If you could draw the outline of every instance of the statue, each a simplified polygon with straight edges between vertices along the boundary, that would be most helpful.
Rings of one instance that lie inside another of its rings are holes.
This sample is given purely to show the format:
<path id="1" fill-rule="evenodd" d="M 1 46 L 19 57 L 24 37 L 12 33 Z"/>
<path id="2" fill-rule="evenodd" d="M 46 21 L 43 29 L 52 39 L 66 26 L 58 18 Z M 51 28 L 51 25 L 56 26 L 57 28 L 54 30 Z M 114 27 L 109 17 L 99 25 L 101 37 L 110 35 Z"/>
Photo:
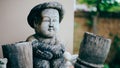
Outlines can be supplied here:
<path id="1" fill-rule="evenodd" d="M 58 38 L 57 33 L 59 30 L 59 25 L 63 18 L 64 12 L 63 7 L 62 9 L 62 5 L 57 2 L 45 2 L 47 3 L 40 4 L 34 7 L 30 12 L 28 16 L 28 24 L 35 30 L 35 34 L 32 35 L 28 37 L 26 41 L 28 41 L 32 42 L 33 50 L 33 68 L 65 68 L 65 60 L 63 56 L 64 52 L 65 52 L 65 48 L 63 44 Z"/>

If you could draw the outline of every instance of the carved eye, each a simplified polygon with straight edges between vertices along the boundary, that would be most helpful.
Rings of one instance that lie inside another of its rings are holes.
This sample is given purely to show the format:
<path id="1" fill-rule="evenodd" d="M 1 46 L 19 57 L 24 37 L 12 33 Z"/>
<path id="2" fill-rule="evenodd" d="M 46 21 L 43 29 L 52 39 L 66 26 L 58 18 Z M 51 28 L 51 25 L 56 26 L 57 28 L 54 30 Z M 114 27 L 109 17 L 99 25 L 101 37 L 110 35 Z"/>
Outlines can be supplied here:
<path id="1" fill-rule="evenodd" d="M 56 22 L 58 20 L 54 19 L 53 18 L 52 22 Z"/>
<path id="2" fill-rule="evenodd" d="M 43 20 L 43 22 L 50 22 L 50 19 L 46 17 L 44 17 Z"/>
<path id="3" fill-rule="evenodd" d="M 50 22 L 50 20 L 43 20 L 43 22 Z"/>

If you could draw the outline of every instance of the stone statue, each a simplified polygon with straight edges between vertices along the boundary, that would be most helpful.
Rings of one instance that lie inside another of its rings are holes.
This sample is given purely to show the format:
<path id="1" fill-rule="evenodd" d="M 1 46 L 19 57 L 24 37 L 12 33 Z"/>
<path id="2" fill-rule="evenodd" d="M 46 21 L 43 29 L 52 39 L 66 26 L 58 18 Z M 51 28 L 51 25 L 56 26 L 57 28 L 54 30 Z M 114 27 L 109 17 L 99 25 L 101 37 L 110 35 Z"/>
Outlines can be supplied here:
<path id="1" fill-rule="evenodd" d="M 63 56 L 64 52 L 65 52 L 65 48 L 63 44 L 58 38 L 57 33 L 59 30 L 59 25 L 63 18 L 64 12 L 64 11 L 61 4 L 57 2 L 46 2 L 42 4 L 40 4 L 38 5 L 33 8 L 32 9 L 29 14 L 27 20 L 28 20 L 28 24 L 35 30 L 35 34 L 32 35 L 28 37 L 26 41 L 30 41 L 32 42 L 33 50 L 33 68 L 65 68 L 65 60 Z"/>

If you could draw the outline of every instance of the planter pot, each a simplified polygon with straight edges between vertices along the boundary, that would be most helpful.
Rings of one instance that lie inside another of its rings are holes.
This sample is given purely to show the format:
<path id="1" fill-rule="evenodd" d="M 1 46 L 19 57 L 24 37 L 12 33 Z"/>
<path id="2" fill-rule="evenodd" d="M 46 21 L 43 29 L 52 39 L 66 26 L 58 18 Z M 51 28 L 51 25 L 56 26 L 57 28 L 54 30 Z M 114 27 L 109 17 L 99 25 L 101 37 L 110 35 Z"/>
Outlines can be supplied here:
<path id="1" fill-rule="evenodd" d="M 81 43 L 79 53 L 79 58 L 78 56 L 77 60 L 75 64 L 75 68 L 79 68 L 77 67 L 84 68 L 90 68 L 88 67 L 97 68 L 102 68 L 103 67 L 103 63 L 104 63 L 107 56 L 110 48 L 111 40 L 109 39 L 103 38 L 105 37 L 100 36 L 90 33 L 86 32 L 84 35 L 83 41 Z"/>

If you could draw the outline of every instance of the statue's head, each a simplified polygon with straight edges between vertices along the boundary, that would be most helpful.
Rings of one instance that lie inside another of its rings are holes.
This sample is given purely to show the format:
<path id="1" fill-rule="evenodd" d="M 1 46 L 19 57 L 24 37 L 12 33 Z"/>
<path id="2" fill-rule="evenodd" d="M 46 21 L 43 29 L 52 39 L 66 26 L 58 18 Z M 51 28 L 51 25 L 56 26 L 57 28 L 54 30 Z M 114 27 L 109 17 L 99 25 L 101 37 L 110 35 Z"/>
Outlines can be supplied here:
<path id="1" fill-rule="evenodd" d="M 59 24 L 63 18 L 64 12 L 64 11 L 61 4 L 57 2 L 45 2 L 47 3 L 40 4 L 34 7 L 30 12 L 28 16 L 28 23 L 31 27 L 35 29 L 36 33 L 37 33 L 45 37 L 52 37 L 58 32 L 59 28 Z"/>

